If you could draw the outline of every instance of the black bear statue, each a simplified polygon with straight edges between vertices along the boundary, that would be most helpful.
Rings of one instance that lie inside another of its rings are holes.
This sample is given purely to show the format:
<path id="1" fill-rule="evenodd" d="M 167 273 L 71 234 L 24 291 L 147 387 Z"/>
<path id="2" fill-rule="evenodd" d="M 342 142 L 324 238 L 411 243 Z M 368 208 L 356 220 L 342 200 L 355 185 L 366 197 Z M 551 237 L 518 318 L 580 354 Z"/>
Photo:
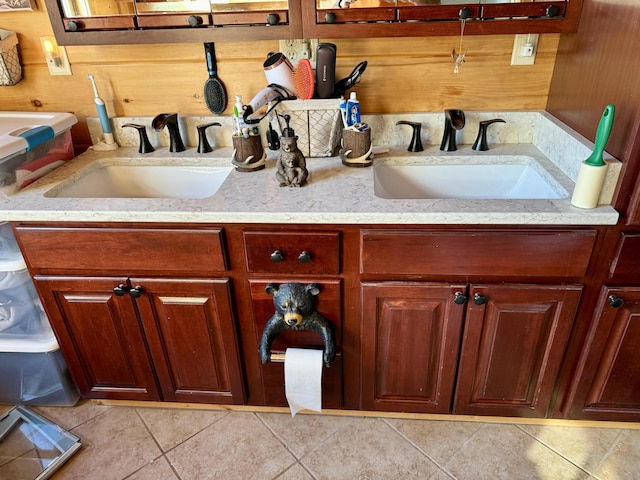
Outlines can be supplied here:
<path id="1" fill-rule="evenodd" d="M 320 285 L 313 283 L 307 285 L 292 282 L 280 285 L 276 283 L 269 283 L 265 288 L 265 292 L 272 295 L 276 311 L 266 324 L 262 334 L 259 350 L 260 359 L 263 365 L 271 361 L 271 346 L 278 335 L 286 330 L 306 330 L 316 332 L 322 337 L 324 344 L 323 362 L 326 367 L 330 366 L 335 358 L 335 340 L 332 323 L 315 310 L 315 298 L 320 292 Z"/>

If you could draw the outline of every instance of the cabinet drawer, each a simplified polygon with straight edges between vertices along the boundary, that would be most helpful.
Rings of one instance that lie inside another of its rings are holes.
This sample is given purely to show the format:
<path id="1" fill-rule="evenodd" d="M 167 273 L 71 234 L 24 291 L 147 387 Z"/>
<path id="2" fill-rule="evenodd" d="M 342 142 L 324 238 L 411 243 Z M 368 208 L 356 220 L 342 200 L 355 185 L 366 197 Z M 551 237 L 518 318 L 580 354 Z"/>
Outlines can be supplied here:
<path id="1" fill-rule="evenodd" d="M 339 242 L 340 232 L 317 232 L 295 231 L 291 232 L 267 231 L 249 231 L 244 233 L 244 239 L 246 254 L 247 272 L 252 273 L 285 274 L 338 274 L 340 270 Z M 272 259 L 272 254 L 280 252 L 281 260 L 277 258 Z M 305 251 L 309 256 L 304 256 Z"/>
<path id="2" fill-rule="evenodd" d="M 557 232 L 553 231 L 475 230 L 458 231 L 392 230 L 361 230 L 361 272 L 371 274 L 444 275 L 465 275 L 579 277 L 585 275 L 596 236 L 595 230 Z"/>
<path id="3" fill-rule="evenodd" d="M 16 235 L 23 253 L 32 269 L 42 272 L 49 271 L 80 272 L 84 271 L 97 272 L 105 272 L 114 271 L 135 273 L 160 272 L 164 275 L 204 273 L 224 271 L 226 266 L 221 229 L 108 228 L 66 227 L 57 228 L 30 226 L 17 226 Z"/>

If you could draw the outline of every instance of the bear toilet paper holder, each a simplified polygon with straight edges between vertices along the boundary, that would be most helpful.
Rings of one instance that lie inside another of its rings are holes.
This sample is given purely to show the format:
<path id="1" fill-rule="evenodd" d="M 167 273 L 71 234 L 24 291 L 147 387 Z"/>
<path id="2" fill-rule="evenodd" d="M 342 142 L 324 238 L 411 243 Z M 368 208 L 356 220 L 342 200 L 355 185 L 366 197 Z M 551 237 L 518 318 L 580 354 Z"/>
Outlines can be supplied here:
<path id="1" fill-rule="evenodd" d="M 259 353 L 262 364 L 273 362 L 284 362 L 284 354 L 276 353 L 272 354 L 271 347 L 277 336 L 285 330 L 306 330 L 316 332 L 322 337 L 324 344 L 323 362 L 326 367 L 330 366 L 335 358 L 335 338 L 332 323 L 315 310 L 315 297 L 320 293 L 320 285 L 315 283 L 306 285 L 299 283 L 291 282 L 280 285 L 276 283 L 269 283 L 265 288 L 265 292 L 274 297 L 275 313 L 268 321 L 264 328 L 260 342 Z"/>

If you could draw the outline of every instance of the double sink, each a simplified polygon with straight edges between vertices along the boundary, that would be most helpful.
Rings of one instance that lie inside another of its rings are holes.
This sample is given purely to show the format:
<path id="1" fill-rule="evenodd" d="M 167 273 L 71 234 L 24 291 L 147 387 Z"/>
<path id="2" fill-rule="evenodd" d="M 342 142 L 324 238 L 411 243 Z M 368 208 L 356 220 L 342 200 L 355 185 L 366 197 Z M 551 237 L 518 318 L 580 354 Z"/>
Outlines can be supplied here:
<path id="1" fill-rule="evenodd" d="M 496 155 L 479 160 L 476 156 L 467 155 L 443 156 L 417 156 L 406 159 L 384 158 L 377 159 L 372 170 L 374 195 L 383 199 L 560 199 L 568 196 L 568 192 L 537 159 L 524 155 Z M 182 163 L 132 165 L 131 159 L 113 157 L 88 166 L 45 193 L 45 197 L 70 198 L 154 198 L 203 199 L 215 195 L 234 168 L 230 166 L 192 166 Z"/>

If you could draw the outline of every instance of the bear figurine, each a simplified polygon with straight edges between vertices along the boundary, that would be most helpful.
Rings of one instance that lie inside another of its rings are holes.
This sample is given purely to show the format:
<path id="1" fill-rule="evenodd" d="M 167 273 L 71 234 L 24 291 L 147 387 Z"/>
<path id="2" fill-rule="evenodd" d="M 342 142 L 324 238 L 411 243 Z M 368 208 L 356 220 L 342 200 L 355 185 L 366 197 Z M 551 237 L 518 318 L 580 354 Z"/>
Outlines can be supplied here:
<path id="1" fill-rule="evenodd" d="M 306 181 L 308 174 L 306 167 L 306 161 L 304 156 L 297 146 L 297 136 L 281 136 L 281 152 L 277 160 L 277 165 L 276 178 L 279 182 L 279 186 L 300 187 Z"/>
<path id="2" fill-rule="evenodd" d="M 307 330 L 319 333 L 324 343 L 323 363 L 327 368 L 331 365 L 335 357 L 335 342 L 332 324 L 324 317 L 315 310 L 315 297 L 320 293 L 320 285 L 313 283 L 307 285 L 292 282 L 280 285 L 276 283 L 270 283 L 265 287 L 265 292 L 272 295 L 276 311 L 266 324 L 262 334 L 259 351 L 260 359 L 263 364 L 270 362 L 271 356 L 271 346 L 278 335 L 285 330 Z"/>

